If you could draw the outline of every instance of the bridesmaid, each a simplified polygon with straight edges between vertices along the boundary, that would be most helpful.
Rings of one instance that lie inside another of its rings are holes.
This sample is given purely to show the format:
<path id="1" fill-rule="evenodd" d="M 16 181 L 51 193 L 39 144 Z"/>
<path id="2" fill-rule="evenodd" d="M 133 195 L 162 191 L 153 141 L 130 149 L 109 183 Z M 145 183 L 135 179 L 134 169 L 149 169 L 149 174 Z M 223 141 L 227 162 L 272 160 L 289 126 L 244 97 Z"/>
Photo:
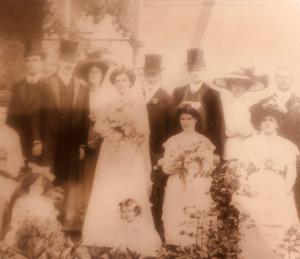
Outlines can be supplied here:
<path id="1" fill-rule="evenodd" d="M 164 156 L 159 162 L 163 169 L 164 173 L 170 175 L 168 179 L 165 193 L 162 218 L 164 224 L 166 245 L 179 246 L 204 245 L 207 239 L 208 229 L 209 214 L 212 202 L 209 192 L 211 184 L 210 174 L 214 168 L 214 152 L 215 148 L 208 138 L 196 132 L 196 125 L 200 118 L 198 111 L 189 106 L 179 108 L 177 116 L 182 129 L 182 131 L 168 139 L 164 145 L 165 151 Z M 198 232 L 197 228 L 203 229 Z M 197 223 L 202 224 L 196 226 Z"/>
<path id="2" fill-rule="evenodd" d="M 295 183 L 297 172 L 297 161 L 299 154 L 297 147 L 290 141 L 280 136 L 280 129 L 283 124 L 283 113 L 278 110 L 274 107 L 266 107 L 264 108 L 257 108 L 252 110 L 252 122 L 254 126 L 258 131 L 258 134 L 252 136 L 243 143 L 243 151 L 240 155 L 241 168 L 237 172 L 239 187 L 237 191 L 233 197 L 235 205 L 240 210 L 240 231 L 241 235 L 240 246 L 243 258 L 247 259 L 258 258 L 287 259 L 285 258 L 295 259 L 300 257 L 299 246 L 300 235 L 299 222 L 293 194 L 293 187 Z"/>
<path id="3" fill-rule="evenodd" d="M 84 203 L 86 208 L 89 198 L 91 189 L 98 156 L 102 140 L 99 135 L 94 132 L 94 127 L 96 119 L 96 115 L 99 109 L 100 109 L 100 105 L 105 97 L 102 93 L 102 87 L 103 81 L 108 70 L 112 62 L 111 62 L 100 57 L 99 53 L 92 53 L 79 67 L 78 72 L 78 76 L 85 81 L 86 84 L 89 88 L 90 93 L 89 100 L 90 106 L 89 104 L 90 114 L 89 113 L 90 124 L 88 142 L 86 149 L 86 154 L 84 166 L 83 171 L 83 181 Z"/>

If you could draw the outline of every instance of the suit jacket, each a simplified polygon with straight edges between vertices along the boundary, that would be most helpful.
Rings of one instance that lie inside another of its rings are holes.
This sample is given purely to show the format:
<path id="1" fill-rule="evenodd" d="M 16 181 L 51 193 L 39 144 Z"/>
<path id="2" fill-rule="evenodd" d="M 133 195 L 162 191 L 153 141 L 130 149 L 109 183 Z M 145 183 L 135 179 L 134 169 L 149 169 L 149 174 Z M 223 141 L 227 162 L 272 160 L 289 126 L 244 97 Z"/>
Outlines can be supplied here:
<path id="1" fill-rule="evenodd" d="M 172 99 L 163 89 L 159 88 L 148 102 L 147 107 L 149 121 L 150 135 L 150 152 L 151 156 L 152 164 L 155 165 L 158 159 L 162 156 L 163 150 L 162 146 L 169 136 L 170 132 L 171 115 L 171 111 Z"/>
<path id="2" fill-rule="evenodd" d="M 173 94 L 174 98 L 174 105 L 177 106 L 183 101 L 195 101 L 201 103 L 200 116 L 200 121 L 197 125 L 197 132 L 198 132 L 209 138 L 216 147 L 216 154 L 223 156 L 223 154 L 225 133 L 224 128 L 224 119 L 223 115 L 222 106 L 219 93 L 209 87 L 204 83 L 198 91 L 194 93 L 191 92 L 189 84 L 175 89 Z M 176 133 L 180 130 L 180 125 L 178 119 L 173 115 L 173 132 Z"/>
<path id="3" fill-rule="evenodd" d="M 87 145 L 87 140 L 89 125 L 88 115 L 89 113 L 89 96 L 88 89 L 77 80 L 72 80 L 69 86 L 73 88 L 73 104 L 67 121 L 61 121 L 66 119 L 62 115 L 60 89 L 64 84 L 60 78 L 56 74 L 45 80 L 45 86 L 39 94 L 39 107 L 35 113 L 35 118 L 34 122 L 36 127 L 40 129 L 40 139 L 35 139 L 43 142 L 43 160 L 44 164 L 50 166 L 57 176 L 61 177 L 61 174 L 65 174 L 69 179 L 72 174 L 76 180 L 79 176 L 79 147 Z M 58 166 L 64 168 L 63 172 L 57 172 Z M 67 123 L 68 132 L 64 131 L 64 129 Z"/>
<path id="4" fill-rule="evenodd" d="M 32 158 L 31 157 L 31 153 L 34 139 L 39 138 L 39 131 L 33 123 L 33 115 L 34 111 L 38 105 L 38 94 L 40 90 L 44 87 L 44 81 L 40 80 L 35 84 L 29 84 L 25 79 L 19 82 L 18 82 L 12 86 L 12 97 L 9 108 L 7 122 L 10 126 L 16 130 L 20 137 L 23 155 L 28 159 Z"/>

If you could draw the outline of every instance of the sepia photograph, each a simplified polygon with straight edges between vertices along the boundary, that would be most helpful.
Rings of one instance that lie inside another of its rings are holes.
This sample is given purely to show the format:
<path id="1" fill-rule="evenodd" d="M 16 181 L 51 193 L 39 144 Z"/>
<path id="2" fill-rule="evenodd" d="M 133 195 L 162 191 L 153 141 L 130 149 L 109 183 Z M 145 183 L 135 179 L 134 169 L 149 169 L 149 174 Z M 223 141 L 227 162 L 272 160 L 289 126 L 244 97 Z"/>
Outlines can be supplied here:
<path id="1" fill-rule="evenodd" d="M 300 259 L 300 0 L 0 0 L 0 259 Z"/>

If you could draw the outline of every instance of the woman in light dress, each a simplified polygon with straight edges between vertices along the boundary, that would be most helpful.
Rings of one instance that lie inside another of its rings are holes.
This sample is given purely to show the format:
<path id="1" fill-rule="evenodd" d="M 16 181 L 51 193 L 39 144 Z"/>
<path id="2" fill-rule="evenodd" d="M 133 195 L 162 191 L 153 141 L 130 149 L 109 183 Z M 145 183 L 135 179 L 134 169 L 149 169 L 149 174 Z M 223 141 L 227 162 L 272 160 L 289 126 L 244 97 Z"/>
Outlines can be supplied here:
<path id="1" fill-rule="evenodd" d="M 121 243 L 119 237 L 125 231 L 130 231 L 120 212 L 120 203 L 130 199 L 135 201 L 139 206 L 141 211 L 139 215 L 143 222 L 147 222 L 148 229 L 145 229 L 144 237 L 137 239 L 135 235 L 127 235 L 127 245 L 129 249 L 134 249 L 138 246 L 140 251 L 135 251 L 145 256 L 155 256 L 156 252 L 160 247 L 160 239 L 154 227 L 150 206 L 149 197 L 151 189 L 151 184 L 150 175 L 151 169 L 148 140 L 149 134 L 146 107 L 141 93 L 135 85 L 135 76 L 133 72 L 123 67 L 114 69 L 109 76 L 112 85 L 109 85 L 104 88 L 106 100 L 101 105 L 97 118 L 95 129 L 103 138 L 103 141 L 99 155 L 91 194 L 87 210 L 83 228 L 83 244 L 88 246 L 107 247 L 117 248 L 121 245 L 126 247 L 126 241 Z M 136 244 L 133 248 L 131 244 Z M 140 228 L 143 228 L 142 223 Z"/>
<path id="2" fill-rule="evenodd" d="M 239 161 L 240 165 L 237 172 L 239 187 L 233 198 L 233 202 L 240 212 L 240 228 L 241 238 L 240 247 L 242 251 L 242 258 L 247 259 L 259 258 L 266 259 L 293 259 L 300 258 L 299 241 L 300 241 L 299 222 L 293 194 L 293 187 L 295 183 L 297 173 L 296 168 L 296 164 L 299 153 L 297 148 L 293 143 L 279 135 L 280 126 L 282 121 L 282 113 L 273 107 L 253 109 L 252 117 L 253 125 L 260 132 L 246 140 L 243 144 L 243 149 L 240 155 Z"/>
<path id="3" fill-rule="evenodd" d="M 16 179 L 20 172 L 21 167 L 24 165 L 24 161 L 21 148 L 20 140 L 18 135 L 16 131 L 6 125 L 7 112 L 8 100 L 6 100 L 4 93 L 0 102 L 0 231 L 1 235 L 3 225 L 4 215 L 7 210 L 12 197 L 19 185 Z"/>
<path id="4" fill-rule="evenodd" d="M 211 179 L 210 175 L 214 167 L 214 157 L 213 153 L 215 148 L 209 139 L 200 134 L 195 131 L 196 124 L 199 119 L 199 114 L 197 110 L 189 106 L 179 108 L 177 112 L 179 121 L 182 128 L 182 132 L 168 139 L 164 145 L 165 152 L 163 158 L 158 162 L 162 167 L 164 172 L 169 175 L 165 192 L 162 217 L 164 225 L 166 245 L 187 246 L 204 243 L 207 238 L 207 231 L 212 200 L 210 195 Z M 196 228 L 201 227 L 202 229 L 199 233 Z M 200 225 L 196 226 L 197 220 Z"/>
<path id="5" fill-rule="evenodd" d="M 86 149 L 86 154 L 84 163 L 83 174 L 83 185 L 84 205 L 85 209 L 87 206 L 91 190 L 97 161 L 102 140 L 98 134 L 94 132 L 94 129 L 96 121 L 97 113 L 101 107 L 102 104 L 105 99 L 102 88 L 104 79 L 107 72 L 109 68 L 112 64 L 112 62 L 101 57 L 101 55 L 97 52 L 96 52 L 89 55 L 85 61 L 79 67 L 78 71 L 78 75 L 86 84 L 90 91 L 89 98 L 89 117 L 90 123 L 88 139 L 88 143 Z"/>
<path id="6" fill-rule="evenodd" d="M 251 123 L 251 119 L 250 108 L 260 100 L 273 94 L 273 90 L 269 87 L 265 89 L 267 81 L 263 76 L 260 81 L 256 75 L 255 77 L 253 69 L 247 68 L 232 72 L 215 79 L 211 85 L 212 88 L 220 92 L 225 120 L 225 130 L 226 140 L 225 144 L 224 157 L 226 160 L 237 159 L 240 152 L 240 147 L 244 140 L 251 136 L 255 131 Z"/>

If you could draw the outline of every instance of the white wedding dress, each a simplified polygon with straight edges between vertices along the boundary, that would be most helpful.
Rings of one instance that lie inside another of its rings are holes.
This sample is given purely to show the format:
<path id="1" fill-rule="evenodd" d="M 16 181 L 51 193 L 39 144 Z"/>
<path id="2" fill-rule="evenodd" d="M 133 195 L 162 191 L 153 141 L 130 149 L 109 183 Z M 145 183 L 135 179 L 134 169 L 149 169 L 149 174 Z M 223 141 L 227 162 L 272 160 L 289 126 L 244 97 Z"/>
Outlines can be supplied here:
<path id="1" fill-rule="evenodd" d="M 120 244 L 120 236 L 124 236 L 125 227 L 124 222 L 121 218 L 120 207 L 120 203 L 127 199 L 134 199 L 141 208 L 141 214 L 138 216 L 143 219 L 140 228 L 147 225 L 144 229 L 143 237 L 137 239 L 135 235 L 130 235 L 127 230 L 128 248 L 134 250 L 138 246 L 140 251 L 135 251 L 146 256 L 151 256 L 155 255 L 155 251 L 160 248 L 161 242 L 157 232 L 155 230 L 150 207 L 149 197 L 152 185 L 150 176 L 151 168 L 148 142 L 149 134 L 146 107 L 141 93 L 133 86 L 125 95 L 121 95 L 111 85 L 111 89 L 106 88 L 102 94 L 105 98 L 102 103 L 96 123 L 95 130 L 101 132 L 101 125 L 103 118 L 110 115 L 106 114 L 108 106 L 126 106 L 132 118 L 134 118 L 134 123 L 145 136 L 143 142 L 139 145 L 125 139 L 117 142 L 108 137 L 104 137 L 97 163 L 94 180 L 83 227 L 83 245 L 102 247 L 117 247 L 126 245 L 126 240 Z"/>

